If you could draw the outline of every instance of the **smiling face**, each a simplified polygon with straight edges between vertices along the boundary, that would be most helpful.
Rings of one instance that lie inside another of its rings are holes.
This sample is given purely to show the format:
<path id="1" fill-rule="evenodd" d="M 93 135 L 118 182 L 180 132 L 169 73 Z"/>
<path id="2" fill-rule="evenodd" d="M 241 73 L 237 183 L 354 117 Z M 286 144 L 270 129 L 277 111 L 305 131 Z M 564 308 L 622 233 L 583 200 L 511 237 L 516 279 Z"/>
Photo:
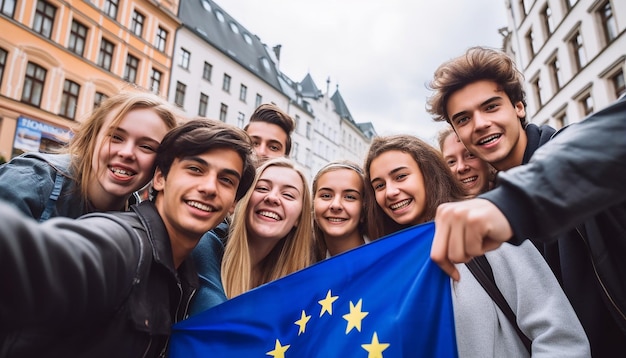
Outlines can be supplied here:
<path id="1" fill-rule="evenodd" d="M 470 152 L 491 164 L 498 170 L 505 170 L 522 164 L 523 156 L 526 147 L 527 139 L 519 119 L 526 116 L 522 101 L 513 106 L 508 96 L 493 81 L 481 80 L 470 84 L 451 94 L 448 100 L 446 109 L 452 124 L 460 139 Z"/>
<path id="2" fill-rule="evenodd" d="M 423 216 L 425 211 L 426 203 L 426 197 L 424 179 L 418 165 L 410 154 L 397 150 L 390 150 L 381 154 L 372 160 L 370 167 L 370 176 L 377 203 L 388 216 L 397 223 L 403 225 L 415 225 L 424 222 Z"/>
<path id="3" fill-rule="evenodd" d="M 107 117 L 96 139 L 96 150 L 92 158 L 92 169 L 96 177 L 88 182 L 88 198 L 92 205 L 101 210 L 119 210 L 131 194 L 144 186 L 152 179 L 157 148 L 165 135 L 168 131 L 168 127 L 154 110 L 147 108 L 130 110 L 120 122 L 118 128 L 110 128 L 115 116 L 115 110 Z"/>
<path id="4" fill-rule="evenodd" d="M 471 154 L 459 140 L 455 133 L 451 132 L 445 139 L 442 146 L 442 152 L 444 159 L 454 176 L 458 179 L 467 195 L 475 196 L 489 189 L 489 165 L 484 161 Z"/>
<path id="5" fill-rule="evenodd" d="M 239 154 L 232 149 L 216 148 L 199 155 L 174 159 L 166 178 L 158 167 L 153 180 L 154 189 L 158 191 L 156 201 L 156 205 L 164 222 L 171 240 L 175 242 L 185 242 L 195 245 L 203 234 L 217 226 L 234 206 L 236 194 L 243 170 L 243 161 Z"/>
<path id="6" fill-rule="evenodd" d="M 321 175 L 317 180 L 317 186 L 313 201 L 315 221 L 323 233 L 326 240 L 331 239 L 336 239 L 347 238 L 355 236 L 360 236 L 359 230 L 363 209 L 363 181 L 360 175 L 353 170 L 345 168 L 340 168 L 329 171 Z"/>
<path id="7" fill-rule="evenodd" d="M 286 236 L 298 223 L 303 207 L 303 197 L 304 189 L 302 180 L 299 174 L 291 168 L 275 166 L 269 166 L 261 174 L 251 194 L 246 214 L 246 226 L 250 240 L 258 240 L 269 241 L 274 244 Z"/>
<path id="8" fill-rule="evenodd" d="M 255 150 L 260 163 L 272 158 L 285 156 L 286 150 L 287 133 L 279 126 L 275 124 L 262 121 L 254 121 L 249 123 L 246 131 L 251 138 L 252 138 Z"/>

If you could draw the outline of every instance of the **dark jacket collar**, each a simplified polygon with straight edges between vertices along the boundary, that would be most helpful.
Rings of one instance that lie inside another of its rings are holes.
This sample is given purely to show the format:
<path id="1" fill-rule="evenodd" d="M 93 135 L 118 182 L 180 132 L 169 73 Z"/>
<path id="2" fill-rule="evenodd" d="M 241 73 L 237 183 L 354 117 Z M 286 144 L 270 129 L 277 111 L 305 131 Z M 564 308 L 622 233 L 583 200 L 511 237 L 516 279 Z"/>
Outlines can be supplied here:
<path id="1" fill-rule="evenodd" d="M 547 125 L 541 125 L 540 127 L 532 123 L 530 123 L 526 126 L 525 130 L 527 137 L 527 143 L 523 158 L 522 164 L 527 164 L 534 153 L 537 149 L 549 141 L 557 130 Z"/>

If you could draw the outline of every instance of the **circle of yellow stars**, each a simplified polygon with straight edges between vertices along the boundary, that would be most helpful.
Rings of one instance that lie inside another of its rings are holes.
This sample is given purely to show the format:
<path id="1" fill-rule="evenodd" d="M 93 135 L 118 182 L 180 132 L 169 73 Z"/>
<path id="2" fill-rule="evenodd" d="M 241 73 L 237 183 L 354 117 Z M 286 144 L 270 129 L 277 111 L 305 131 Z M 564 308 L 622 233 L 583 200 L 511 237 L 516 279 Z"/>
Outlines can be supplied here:
<path id="1" fill-rule="evenodd" d="M 354 329 L 361 332 L 361 321 L 370 313 L 362 311 L 362 298 L 355 304 L 350 300 L 350 308 L 348 313 L 342 316 L 347 322 L 345 335 Z M 383 358 L 383 352 L 391 345 L 388 343 L 381 343 L 376 332 L 374 332 L 370 343 L 362 344 L 361 347 L 368 352 L 368 358 Z M 321 307 L 319 317 L 322 317 L 324 314 L 333 315 L 333 304 L 340 296 L 333 296 L 329 288 L 325 298 L 318 301 Z M 286 351 L 291 347 L 288 343 L 284 345 L 276 338 L 274 348 L 265 354 L 277 358 L 285 358 Z M 312 316 L 306 314 L 305 310 L 302 310 L 299 319 L 293 323 L 298 326 L 298 336 L 305 333 L 307 325 Z"/>

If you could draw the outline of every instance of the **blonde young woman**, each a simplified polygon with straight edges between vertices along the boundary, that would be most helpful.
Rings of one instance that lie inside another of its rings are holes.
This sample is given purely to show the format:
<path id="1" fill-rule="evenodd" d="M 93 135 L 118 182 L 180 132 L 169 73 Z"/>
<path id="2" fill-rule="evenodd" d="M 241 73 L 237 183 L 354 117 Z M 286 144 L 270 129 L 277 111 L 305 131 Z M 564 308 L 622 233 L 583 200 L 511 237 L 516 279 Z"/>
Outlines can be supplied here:
<path id="1" fill-rule="evenodd" d="M 492 188 L 495 180 L 496 170 L 488 163 L 470 153 L 459 139 L 452 127 L 448 127 L 439 132 L 438 141 L 442 155 L 448 167 L 459 182 L 467 195 L 473 197 L 482 193 Z"/>
<path id="2" fill-rule="evenodd" d="M 296 167 L 291 160 L 284 158 L 275 158 L 267 161 L 258 168 L 251 188 L 239 202 L 235 209 L 221 268 L 222 283 L 227 297 L 231 298 L 264 284 L 306 267 L 312 263 L 312 226 L 311 199 L 306 178 L 302 171 Z"/>
<path id="3" fill-rule="evenodd" d="M 175 110 L 167 101 L 151 93 L 137 92 L 121 92 L 106 100 L 82 123 L 62 153 L 48 154 L 35 152 L 22 154 L 0 167 L 0 199 L 11 203 L 25 214 L 41 221 L 57 216 L 75 218 L 89 212 L 125 210 L 132 193 L 144 187 L 153 177 L 155 166 L 156 151 L 166 133 L 177 125 Z"/>
<path id="4" fill-rule="evenodd" d="M 321 168 L 313 179 L 312 189 L 313 193 L 315 252 L 315 261 L 320 261 L 328 257 L 333 256 L 364 244 L 369 241 L 364 234 L 365 227 L 364 222 L 365 211 L 363 205 L 363 199 L 365 183 L 363 171 L 358 164 L 349 161 L 334 161 Z"/>

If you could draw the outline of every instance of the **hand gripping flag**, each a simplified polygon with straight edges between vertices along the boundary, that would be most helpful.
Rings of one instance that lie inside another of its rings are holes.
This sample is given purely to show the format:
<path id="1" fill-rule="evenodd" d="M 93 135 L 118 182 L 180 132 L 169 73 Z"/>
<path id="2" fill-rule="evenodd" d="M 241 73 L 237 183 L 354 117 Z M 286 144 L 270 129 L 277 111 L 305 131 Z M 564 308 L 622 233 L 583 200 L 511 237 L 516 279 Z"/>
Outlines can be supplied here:
<path id="1" fill-rule="evenodd" d="M 260 357 L 291 358 L 314 357 L 456 357 L 457 353 L 451 300 L 450 279 L 429 258 L 434 231 L 433 222 L 406 229 L 331 258 L 245 293 L 175 325 L 170 342 L 170 357 L 178 358 L 201 357 Z"/>

